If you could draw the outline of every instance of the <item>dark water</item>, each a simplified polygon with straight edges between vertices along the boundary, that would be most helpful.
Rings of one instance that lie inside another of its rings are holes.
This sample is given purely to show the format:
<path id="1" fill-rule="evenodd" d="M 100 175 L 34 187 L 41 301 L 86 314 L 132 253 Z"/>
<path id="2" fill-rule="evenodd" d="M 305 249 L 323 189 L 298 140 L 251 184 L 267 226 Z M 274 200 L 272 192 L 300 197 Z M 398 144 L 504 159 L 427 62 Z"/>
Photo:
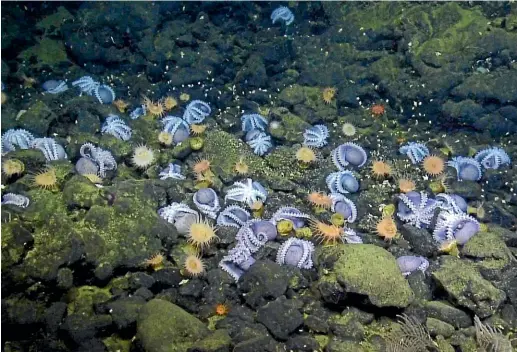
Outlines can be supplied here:
<path id="1" fill-rule="evenodd" d="M 2 346 L 5 351 L 468 351 L 513 351 L 517 328 L 517 172 L 515 168 L 517 120 L 517 8 L 514 2 L 470 3 L 208 2 L 2 2 Z"/>

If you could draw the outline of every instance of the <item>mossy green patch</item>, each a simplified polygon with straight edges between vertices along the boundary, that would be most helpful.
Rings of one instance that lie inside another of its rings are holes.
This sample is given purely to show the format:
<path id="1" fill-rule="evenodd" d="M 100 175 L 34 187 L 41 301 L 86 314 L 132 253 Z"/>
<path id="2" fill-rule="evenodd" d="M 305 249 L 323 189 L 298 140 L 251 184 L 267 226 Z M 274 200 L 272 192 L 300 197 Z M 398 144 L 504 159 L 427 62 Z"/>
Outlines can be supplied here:
<path id="1" fill-rule="evenodd" d="M 445 289 L 451 298 L 459 304 L 472 310 L 480 317 L 485 317 L 493 314 L 505 298 L 504 292 L 496 288 L 488 281 L 484 279 L 476 269 L 475 265 L 454 257 L 446 256 L 442 258 L 440 267 L 432 273 L 433 278 Z"/>
<path id="2" fill-rule="evenodd" d="M 44 30 L 46 34 L 57 34 L 61 26 L 66 20 L 70 20 L 74 19 L 73 15 L 64 7 L 60 6 L 57 11 L 50 15 L 45 17 L 40 21 L 36 24 L 36 28 Z"/>
<path id="3" fill-rule="evenodd" d="M 368 244 L 342 245 L 342 253 L 334 265 L 334 270 L 336 273 L 338 281 L 349 291 L 367 295 L 373 304 L 380 307 L 388 306 L 403 307 L 407 306 L 412 302 L 414 295 L 409 285 L 400 272 L 395 259 L 392 254 L 384 249 L 374 245 Z"/>
<path id="4" fill-rule="evenodd" d="M 461 251 L 462 254 L 469 257 L 474 257 L 481 260 L 478 265 L 490 268 L 495 268 L 502 269 L 508 265 L 512 260 L 513 256 L 503 240 L 495 233 L 488 232 L 484 233 L 479 233 L 470 239 L 463 247 Z"/>
<path id="5" fill-rule="evenodd" d="M 72 177 L 65 185 L 63 192 L 64 201 L 66 202 L 69 207 L 74 207 L 89 208 L 95 204 L 99 205 L 107 203 L 105 197 L 102 196 L 103 190 L 99 188 L 85 177 L 78 175 Z"/>
<path id="6" fill-rule="evenodd" d="M 69 63 L 67 56 L 65 47 L 62 41 L 54 40 L 45 37 L 40 40 L 33 46 L 23 51 L 19 56 L 21 59 L 28 60 L 32 58 L 36 58 L 36 63 L 34 66 L 39 69 L 46 67 L 51 68 L 57 66 L 59 66 L 64 63 Z"/>
<path id="7" fill-rule="evenodd" d="M 14 220 L 7 223 L 2 223 L 1 246 L 1 253 L 2 263 L 1 268 L 2 272 L 6 271 L 13 265 L 21 260 L 25 251 L 25 243 L 23 242 L 30 240 L 32 237 L 29 231 L 23 227 L 21 223 L 17 220 Z"/>
<path id="8" fill-rule="evenodd" d="M 91 315 L 95 314 L 94 311 L 94 305 L 105 302 L 110 299 L 112 295 L 110 293 L 108 288 L 101 288 L 94 286 L 81 286 L 79 287 L 75 287 L 68 293 L 68 297 L 67 314 L 78 314 Z"/>

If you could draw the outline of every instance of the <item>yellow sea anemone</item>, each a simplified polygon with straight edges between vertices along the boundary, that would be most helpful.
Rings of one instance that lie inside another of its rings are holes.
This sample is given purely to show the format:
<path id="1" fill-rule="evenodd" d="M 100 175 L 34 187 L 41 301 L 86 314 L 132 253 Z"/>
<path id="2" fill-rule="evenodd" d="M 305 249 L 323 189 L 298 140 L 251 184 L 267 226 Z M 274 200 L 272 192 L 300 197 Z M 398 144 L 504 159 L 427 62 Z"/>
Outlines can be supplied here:
<path id="1" fill-rule="evenodd" d="M 234 170 L 237 174 L 242 175 L 247 174 L 249 171 L 249 166 L 244 162 L 244 158 L 242 157 L 240 157 L 239 162 L 238 160 L 234 166 Z"/>
<path id="2" fill-rule="evenodd" d="M 155 160 L 155 156 L 153 150 L 150 148 L 144 145 L 139 145 L 134 149 L 132 159 L 131 159 L 133 164 L 138 168 L 145 169 L 149 167 Z"/>
<path id="3" fill-rule="evenodd" d="M 353 124 L 349 123 L 344 123 L 342 126 L 342 132 L 345 136 L 350 137 L 356 136 L 355 135 L 357 131 L 356 128 Z"/>
<path id="4" fill-rule="evenodd" d="M 170 110 L 177 106 L 178 104 L 175 98 L 171 97 L 172 96 L 168 96 L 164 99 L 163 103 L 163 107 L 164 105 L 165 110 Z"/>
<path id="5" fill-rule="evenodd" d="M 214 240 L 217 238 L 216 232 L 217 228 L 212 225 L 205 219 L 198 215 L 196 219 L 190 226 L 189 231 L 187 235 L 187 240 L 194 245 L 201 248 L 206 247 Z"/>
<path id="6" fill-rule="evenodd" d="M 50 190 L 54 189 L 57 185 L 58 181 L 57 182 L 56 170 L 51 167 L 47 168 L 47 169 L 32 176 L 33 181 L 33 185 L 44 189 Z"/>
<path id="7" fill-rule="evenodd" d="M 200 256 L 195 254 L 189 254 L 185 259 L 184 264 L 184 268 L 189 275 L 192 276 L 197 276 L 202 274 L 205 270 L 205 265 Z"/>
<path id="8" fill-rule="evenodd" d="M 172 134 L 165 131 L 161 131 L 158 135 L 158 141 L 162 144 L 166 146 L 168 146 L 172 145 L 173 141 L 173 136 Z"/>
<path id="9" fill-rule="evenodd" d="M 324 88 L 322 92 L 322 97 L 323 101 L 327 104 L 330 104 L 336 95 L 337 89 L 332 87 L 326 87 L 328 88 Z"/>
<path id="10" fill-rule="evenodd" d="M 9 177 L 23 173 L 25 169 L 23 162 L 17 159 L 7 159 L 2 162 L 2 172 L 8 177 Z"/>
<path id="11" fill-rule="evenodd" d="M 164 114 L 165 110 L 163 103 L 159 101 L 155 102 L 151 101 L 148 97 L 144 97 L 144 104 L 146 108 L 146 111 L 150 113 L 151 115 L 160 117 Z"/>
<path id="12" fill-rule="evenodd" d="M 315 153 L 311 148 L 304 146 L 302 146 L 297 150 L 295 155 L 297 160 L 302 163 L 305 164 L 309 164 L 314 162 L 318 159 Z"/>

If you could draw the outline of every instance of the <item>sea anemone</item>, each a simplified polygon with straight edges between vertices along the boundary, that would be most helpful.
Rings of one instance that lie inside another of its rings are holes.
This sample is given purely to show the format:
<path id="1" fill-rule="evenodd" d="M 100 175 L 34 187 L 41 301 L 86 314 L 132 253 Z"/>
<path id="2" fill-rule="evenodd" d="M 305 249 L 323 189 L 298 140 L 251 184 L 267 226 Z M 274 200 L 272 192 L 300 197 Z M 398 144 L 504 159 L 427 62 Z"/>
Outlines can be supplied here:
<path id="1" fill-rule="evenodd" d="M 166 110 L 170 110 L 177 106 L 178 104 L 176 99 L 171 96 L 167 96 L 163 101 L 163 105 L 165 109 Z"/>
<path id="2" fill-rule="evenodd" d="M 23 162 L 17 159 L 7 159 L 2 162 L 2 172 L 8 177 L 9 177 L 23 173 L 25 169 Z"/>
<path id="3" fill-rule="evenodd" d="M 335 96 L 337 91 L 336 88 L 330 87 L 326 87 L 328 88 L 324 88 L 322 92 L 322 97 L 323 101 L 327 104 L 331 104 Z"/>
<path id="4" fill-rule="evenodd" d="M 189 100 L 190 100 L 190 95 L 186 93 L 181 93 L 179 97 L 181 101 L 185 102 Z"/>
<path id="5" fill-rule="evenodd" d="M 315 162 L 317 159 L 316 153 L 311 148 L 304 146 L 302 146 L 297 150 L 295 155 L 297 160 L 303 163 L 304 164 L 309 164 Z"/>
<path id="6" fill-rule="evenodd" d="M 201 174 L 209 170 L 210 170 L 211 164 L 211 163 L 207 158 L 203 159 L 197 158 L 193 167 L 193 172 L 196 174 Z"/>
<path id="7" fill-rule="evenodd" d="M 161 253 L 156 253 L 149 258 L 147 259 L 143 262 L 143 266 L 148 267 L 150 267 L 155 271 L 162 269 L 165 258 Z"/>
<path id="8" fill-rule="evenodd" d="M 311 204 L 317 208 L 322 209 L 329 209 L 332 205 L 332 201 L 331 197 L 326 194 L 322 192 L 311 192 L 307 197 L 307 199 Z"/>
<path id="9" fill-rule="evenodd" d="M 393 217 L 389 216 L 390 217 L 383 217 L 376 225 L 376 233 L 386 241 L 390 241 L 397 236 L 397 227 Z"/>
<path id="10" fill-rule="evenodd" d="M 34 175 L 33 174 L 32 180 L 33 178 L 33 185 L 44 189 L 50 190 L 54 189 L 57 185 L 57 180 L 56 171 L 54 168 L 50 167 L 45 170 Z"/>
<path id="11" fill-rule="evenodd" d="M 125 113 L 126 110 L 129 105 L 128 103 L 121 99 L 116 99 L 118 100 L 113 101 L 113 105 L 118 109 L 120 113 Z"/>
<path id="12" fill-rule="evenodd" d="M 84 178 L 85 177 L 91 182 L 95 184 L 102 184 L 103 181 L 101 177 L 96 174 L 90 173 L 86 174 L 83 174 Z"/>
<path id="13" fill-rule="evenodd" d="M 134 165 L 138 168 L 145 169 L 149 167 L 155 160 L 155 156 L 153 150 L 150 148 L 144 145 L 139 145 L 134 149 L 132 158 L 131 160 Z"/>
<path id="14" fill-rule="evenodd" d="M 234 171 L 239 175 L 244 175 L 248 173 L 249 171 L 249 166 L 244 162 L 244 158 L 242 157 L 240 157 L 239 161 L 236 162 L 234 166 Z"/>
<path id="15" fill-rule="evenodd" d="M 384 161 L 380 160 L 373 160 L 372 162 L 371 169 L 373 176 L 380 179 L 391 175 L 392 173 L 392 168 L 390 164 Z"/>
<path id="16" fill-rule="evenodd" d="M 353 124 L 349 123 L 344 123 L 342 126 L 342 132 L 345 136 L 350 137 L 356 136 L 355 135 L 357 131 L 356 128 Z"/>
<path id="17" fill-rule="evenodd" d="M 189 138 L 189 145 L 192 150 L 197 151 L 203 148 L 204 144 L 204 140 L 203 138 L 199 136 L 197 136 Z"/>
<path id="18" fill-rule="evenodd" d="M 207 127 L 207 125 L 203 124 L 193 124 L 191 125 L 190 126 L 191 132 L 195 135 L 199 135 L 204 133 Z"/>
<path id="19" fill-rule="evenodd" d="M 407 193 L 415 190 L 416 189 L 416 185 L 413 179 L 409 176 L 400 176 L 402 177 L 397 178 L 397 183 L 399 190 L 403 193 Z"/>
<path id="20" fill-rule="evenodd" d="M 189 254 L 185 259 L 184 264 L 184 268 L 189 275 L 192 276 L 197 276 L 205 272 L 205 265 L 200 256 L 196 254 Z"/>
<path id="21" fill-rule="evenodd" d="M 215 314 L 219 316 L 225 316 L 227 315 L 229 311 L 229 306 L 226 304 L 224 303 L 220 303 L 215 306 Z"/>
<path id="22" fill-rule="evenodd" d="M 327 244 L 336 244 L 338 241 L 341 242 L 343 241 L 344 229 L 335 225 L 327 224 L 317 220 L 310 220 L 310 226 L 312 233 L 316 236 L 323 242 Z"/>
<path id="23" fill-rule="evenodd" d="M 442 174 L 445 169 L 445 162 L 441 157 L 434 155 L 430 155 L 426 157 L 425 157 L 423 161 L 423 167 L 426 173 L 432 176 L 436 176 Z"/>
<path id="24" fill-rule="evenodd" d="M 198 247 L 202 248 L 208 246 L 213 240 L 217 238 L 216 232 L 217 228 L 212 225 L 205 219 L 198 215 L 196 219 L 190 226 L 189 231 L 187 235 L 187 240 L 191 243 Z"/>
<path id="25" fill-rule="evenodd" d="M 372 115 L 377 117 L 383 115 L 385 112 L 385 108 L 383 105 L 379 104 L 374 104 L 370 109 Z"/>
<path id="26" fill-rule="evenodd" d="M 173 136 L 172 134 L 165 131 L 161 131 L 158 135 L 158 139 L 160 143 L 166 146 L 171 146 L 173 142 Z"/>
<path id="27" fill-rule="evenodd" d="M 160 117 L 164 114 L 165 110 L 163 103 L 159 101 L 155 102 L 151 101 L 148 97 L 144 97 L 144 102 L 143 102 L 146 108 L 146 112 L 147 110 L 151 115 L 155 116 Z"/>

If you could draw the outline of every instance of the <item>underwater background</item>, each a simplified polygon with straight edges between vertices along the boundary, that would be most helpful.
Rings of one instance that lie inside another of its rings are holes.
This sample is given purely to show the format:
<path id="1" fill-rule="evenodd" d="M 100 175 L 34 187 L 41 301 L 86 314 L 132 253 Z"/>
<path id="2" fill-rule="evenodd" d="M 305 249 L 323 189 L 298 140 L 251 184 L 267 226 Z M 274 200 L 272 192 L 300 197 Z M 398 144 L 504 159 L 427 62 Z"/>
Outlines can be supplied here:
<path id="1" fill-rule="evenodd" d="M 205 352 L 314 351 L 516 351 L 517 339 L 517 3 L 511 2 L 63 2 L 1 2 L 1 55 L 2 207 L 1 211 L 2 351 L 94 351 Z"/>

